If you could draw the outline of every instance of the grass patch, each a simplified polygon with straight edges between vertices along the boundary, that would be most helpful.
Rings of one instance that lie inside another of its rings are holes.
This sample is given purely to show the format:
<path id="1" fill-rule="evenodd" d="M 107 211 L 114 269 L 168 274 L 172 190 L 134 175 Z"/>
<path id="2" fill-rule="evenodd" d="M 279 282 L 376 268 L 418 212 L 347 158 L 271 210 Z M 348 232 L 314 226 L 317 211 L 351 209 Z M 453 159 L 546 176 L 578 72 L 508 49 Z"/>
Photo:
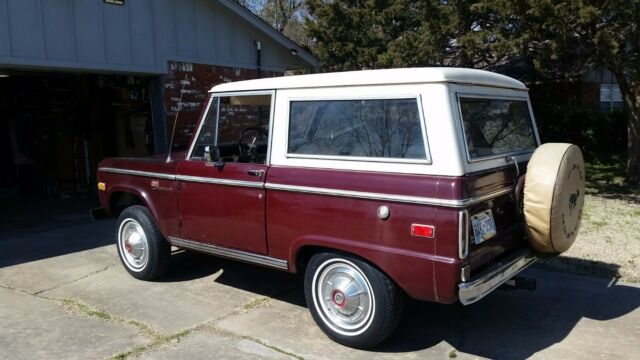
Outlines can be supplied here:
<path id="1" fill-rule="evenodd" d="M 187 336 L 193 332 L 199 330 L 204 326 L 199 326 L 190 329 L 184 330 L 175 334 L 168 336 L 159 335 L 151 342 L 147 344 L 139 346 L 127 351 L 119 353 L 113 356 L 110 360 L 123 360 L 127 359 L 131 357 L 135 357 L 139 356 L 146 351 L 172 342 L 180 342 L 183 338 Z"/>
<path id="2" fill-rule="evenodd" d="M 247 337 L 243 337 L 244 339 L 258 343 L 261 345 L 288 356 L 292 358 L 300 360 L 304 360 L 304 358 L 295 354 L 286 351 L 277 347 L 268 344 L 261 341 L 260 340 Z"/>
<path id="3" fill-rule="evenodd" d="M 86 315 L 99 318 L 105 320 L 109 320 L 113 317 L 108 313 L 102 310 L 92 308 L 89 306 L 79 301 L 71 299 L 61 299 L 63 305 L 70 310 L 85 314 Z"/>
<path id="4" fill-rule="evenodd" d="M 136 320 L 126 320 L 126 323 L 135 327 L 136 327 L 144 333 L 149 336 L 155 339 L 159 339 L 165 336 L 156 330 L 143 323 Z"/>
<path id="5" fill-rule="evenodd" d="M 640 187 L 630 185 L 625 182 L 626 170 L 626 157 L 621 155 L 591 155 L 585 165 L 586 169 L 586 184 L 588 193 L 599 195 L 605 195 L 622 197 L 629 196 L 633 198 L 640 197 Z"/>
<path id="6" fill-rule="evenodd" d="M 577 274 L 619 279 L 628 282 L 640 282 L 640 242 L 637 237 L 640 232 L 640 187 L 624 184 L 625 166 L 625 158 L 621 156 L 607 156 L 591 157 L 586 164 L 587 195 L 586 195 L 581 229 L 574 245 L 566 252 L 557 257 L 541 260 L 537 266 L 553 270 Z"/>
<path id="7" fill-rule="evenodd" d="M 247 302 L 242 305 L 242 309 L 245 310 L 250 310 L 256 308 L 261 307 L 265 305 L 269 302 L 270 299 L 266 297 L 258 297 Z"/>

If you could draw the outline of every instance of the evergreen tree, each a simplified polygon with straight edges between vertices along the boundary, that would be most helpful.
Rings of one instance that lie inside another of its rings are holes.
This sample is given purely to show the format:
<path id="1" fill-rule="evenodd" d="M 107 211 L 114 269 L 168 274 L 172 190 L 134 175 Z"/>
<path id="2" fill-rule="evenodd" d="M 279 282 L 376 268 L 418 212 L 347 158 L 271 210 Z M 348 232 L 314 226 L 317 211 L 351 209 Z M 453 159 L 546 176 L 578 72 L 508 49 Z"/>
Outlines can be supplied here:
<path id="1" fill-rule="evenodd" d="M 484 68 L 524 61 L 532 65 L 528 78 L 547 79 L 576 78 L 596 66 L 602 65 L 612 71 L 618 82 L 630 115 L 628 123 L 628 146 L 627 183 L 640 185 L 640 30 L 640 0 L 473 0 L 307 0 L 308 15 L 304 30 L 313 42 L 313 51 L 329 70 L 370 69 L 390 67 L 429 66 L 458 66 Z"/>

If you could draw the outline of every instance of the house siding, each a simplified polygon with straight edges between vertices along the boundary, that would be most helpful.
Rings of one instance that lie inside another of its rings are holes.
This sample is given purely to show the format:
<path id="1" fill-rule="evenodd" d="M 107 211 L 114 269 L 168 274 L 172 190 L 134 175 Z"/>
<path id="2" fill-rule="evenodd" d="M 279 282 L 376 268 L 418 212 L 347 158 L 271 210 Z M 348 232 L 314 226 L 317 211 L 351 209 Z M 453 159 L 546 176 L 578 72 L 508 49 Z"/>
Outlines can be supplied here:
<path id="1" fill-rule="evenodd" d="M 107 4 L 100 0 L 0 0 L 0 67 L 76 70 L 141 74 L 167 74 L 169 61 L 182 61 L 235 68 L 253 69 L 257 68 L 255 41 L 262 43 L 263 69 L 282 72 L 290 68 L 310 68 L 298 57 L 294 56 L 279 43 L 219 1 L 213 0 L 144 0 L 126 1 L 123 6 Z"/>

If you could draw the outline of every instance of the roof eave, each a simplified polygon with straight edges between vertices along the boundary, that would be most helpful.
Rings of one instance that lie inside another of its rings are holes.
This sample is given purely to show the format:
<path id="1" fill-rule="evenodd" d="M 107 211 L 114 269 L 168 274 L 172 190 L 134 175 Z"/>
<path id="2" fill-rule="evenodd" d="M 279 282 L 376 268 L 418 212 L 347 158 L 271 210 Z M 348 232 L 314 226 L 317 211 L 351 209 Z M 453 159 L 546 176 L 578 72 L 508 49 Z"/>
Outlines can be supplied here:
<path id="1" fill-rule="evenodd" d="M 233 0 L 216 0 L 222 5 L 232 12 L 248 21 L 252 25 L 281 45 L 282 45 L 288 49 L 293 49 L 297 52 L 297 56 L 315 70 L 318 66 L 319 62 L 313 55 L 278 31 L 247 9 L 235 1 Z"/>

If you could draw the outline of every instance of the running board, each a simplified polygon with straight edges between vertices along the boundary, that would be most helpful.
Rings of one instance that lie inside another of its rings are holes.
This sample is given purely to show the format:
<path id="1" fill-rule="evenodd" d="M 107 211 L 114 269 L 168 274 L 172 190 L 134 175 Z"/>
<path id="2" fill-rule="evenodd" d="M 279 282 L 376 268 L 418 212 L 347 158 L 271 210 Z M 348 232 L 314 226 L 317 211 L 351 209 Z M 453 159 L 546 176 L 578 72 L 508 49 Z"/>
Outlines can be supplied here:
<path id="1" fill-rule="evenodd" d="M 177 247 L 200 252 L 221 257 L 239 260 L 245 262 L 264 266 L 281 270 L 288 270 L 288 265 L 287 261 L 266 256 L 229 248 L 182 239 L 173 237 L 169 237 L 169 242 L 173 245 Z"/>

